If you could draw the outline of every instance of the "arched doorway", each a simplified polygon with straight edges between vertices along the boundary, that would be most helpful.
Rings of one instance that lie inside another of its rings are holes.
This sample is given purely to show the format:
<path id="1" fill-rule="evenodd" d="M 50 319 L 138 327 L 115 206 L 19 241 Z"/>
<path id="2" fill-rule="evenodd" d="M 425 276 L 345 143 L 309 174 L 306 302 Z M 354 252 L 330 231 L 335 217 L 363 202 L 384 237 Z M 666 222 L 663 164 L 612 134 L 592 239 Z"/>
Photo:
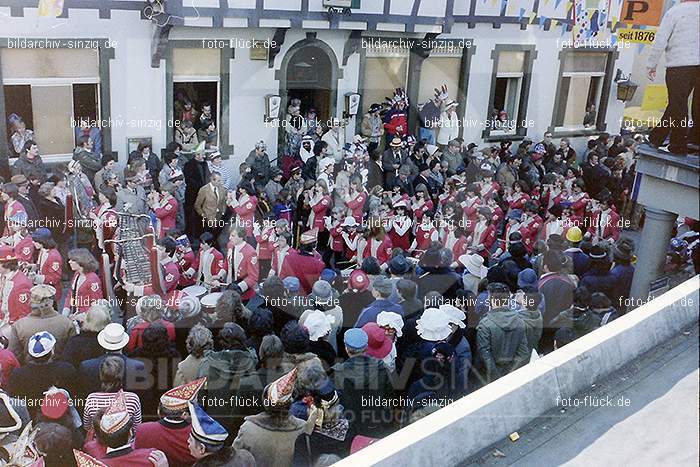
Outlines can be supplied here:
<path id="1" fill-rule="evenodd" d="M 283 118 L 286 117 L 286 109 L 292 98 L 298 98 L 302 101 L 301 108 L 303 115 L 310 108 L 316 108 L 318 119 L 324 122 L 331 118 L 336 117 L 337 85 L 338 78 L 342 78 L 342 72 L 338 67 L 337 59 L 332 49 L 325 43 L 310 36 L 305 39 L 294 44 L 286 54 L 276 76 L 280 83 L 280 95 L 282 99 L 282 110 Z"/>

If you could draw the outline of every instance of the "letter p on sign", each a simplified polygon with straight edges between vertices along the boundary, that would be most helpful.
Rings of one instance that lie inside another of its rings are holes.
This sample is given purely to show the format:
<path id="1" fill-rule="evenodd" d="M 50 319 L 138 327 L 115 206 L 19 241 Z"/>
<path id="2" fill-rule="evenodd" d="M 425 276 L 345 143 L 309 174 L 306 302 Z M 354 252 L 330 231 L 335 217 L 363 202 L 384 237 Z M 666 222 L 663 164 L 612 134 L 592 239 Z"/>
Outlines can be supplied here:
<path id="1" fill-rule="evenodd" d="M 658 26 L 663 12 L 663 0 L 625 0 L 623 4 L 620 16 L 620 22 L 638 25 Z"/>

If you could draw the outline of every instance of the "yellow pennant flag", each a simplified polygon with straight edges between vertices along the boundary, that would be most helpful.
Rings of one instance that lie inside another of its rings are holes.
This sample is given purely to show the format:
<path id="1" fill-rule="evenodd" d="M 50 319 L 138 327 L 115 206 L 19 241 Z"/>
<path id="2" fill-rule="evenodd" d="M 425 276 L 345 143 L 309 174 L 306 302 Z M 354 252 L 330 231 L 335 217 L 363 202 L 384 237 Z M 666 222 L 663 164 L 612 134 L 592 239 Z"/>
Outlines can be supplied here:
<path id="1" fill-rule="evenodd" d="M 615 16 L 612 17 L 611 26 L 611 30 L 615 30 L 615 28 L 618 22 L 618 18 Z"/>
<path id="2" fill-rule="evenodd" d="M 60 16 L 63 12 L 64 6 L 64 0 L 39 0 L 38 7 L 38 12 L 39 16 L 49 17 L 56 17 Z"/>
<path id="3" fill-rule="evenodd" d="M 559 23 L 560 22 L 556 19 L 553 19 L 552 22 L 552 27 L 557 27 Z"/>
<path id="4" fill-rule="evenodd" d="M 529 22 L 531 25 L 534 21 L 536 17 L 536 13 L 534 12 L 530 13 Z"/>

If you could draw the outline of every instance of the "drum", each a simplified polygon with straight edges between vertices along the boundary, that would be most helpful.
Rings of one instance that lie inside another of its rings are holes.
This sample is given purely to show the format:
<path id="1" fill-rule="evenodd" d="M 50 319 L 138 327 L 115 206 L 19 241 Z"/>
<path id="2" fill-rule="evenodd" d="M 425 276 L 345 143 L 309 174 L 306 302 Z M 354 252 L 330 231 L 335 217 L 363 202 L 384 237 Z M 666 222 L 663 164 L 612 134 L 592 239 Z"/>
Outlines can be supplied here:
<path id="1" fill-rule="evenodd" d="M 197 299 L 201 299 L 203 297 L 207 294 L 207 290 L 205 287 L 197 285 L 194 285 L 186 287 L 181 291 L 187 295 L 193 297 Z"/>
<path id="2" fill-rule="evenodd" d="M 202 307 L 202 313 L 213 313 L 217 302 L 219 298 L 222 294 L 221 292 L 214 292 L 216 293 L 211 293 L 204 296 L 200 298 L 200 302 Z"/>

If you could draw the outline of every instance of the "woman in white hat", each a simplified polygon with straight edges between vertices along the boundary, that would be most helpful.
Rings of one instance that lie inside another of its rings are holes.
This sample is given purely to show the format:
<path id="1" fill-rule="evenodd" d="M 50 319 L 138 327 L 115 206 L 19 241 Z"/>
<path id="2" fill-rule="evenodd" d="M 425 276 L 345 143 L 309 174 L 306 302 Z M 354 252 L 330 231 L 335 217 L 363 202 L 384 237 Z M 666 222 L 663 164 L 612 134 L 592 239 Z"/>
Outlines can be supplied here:
<path id="1" fill-rule="evenodd" d="M 464 289 L 470 291 L 476 295 L 478 295 L 478 284 L 486 277 L 488 270 L 483 263 L 483 258 L 479 255 L 474 253 L 461 255 L 458 259 L 457 266 L 464 267 L 464 272 L 462 278 Z"/>
<path id="2" fill-rule="evenodd" d="M 346 261 L 350 263 L 358 263 L 358 245 L 360 237 L 358 230 L 359 225 L 354 217 L 348 216 L 341 224 L 342 231 L 341 236 L 344 243 L 344 256 Z"/>

